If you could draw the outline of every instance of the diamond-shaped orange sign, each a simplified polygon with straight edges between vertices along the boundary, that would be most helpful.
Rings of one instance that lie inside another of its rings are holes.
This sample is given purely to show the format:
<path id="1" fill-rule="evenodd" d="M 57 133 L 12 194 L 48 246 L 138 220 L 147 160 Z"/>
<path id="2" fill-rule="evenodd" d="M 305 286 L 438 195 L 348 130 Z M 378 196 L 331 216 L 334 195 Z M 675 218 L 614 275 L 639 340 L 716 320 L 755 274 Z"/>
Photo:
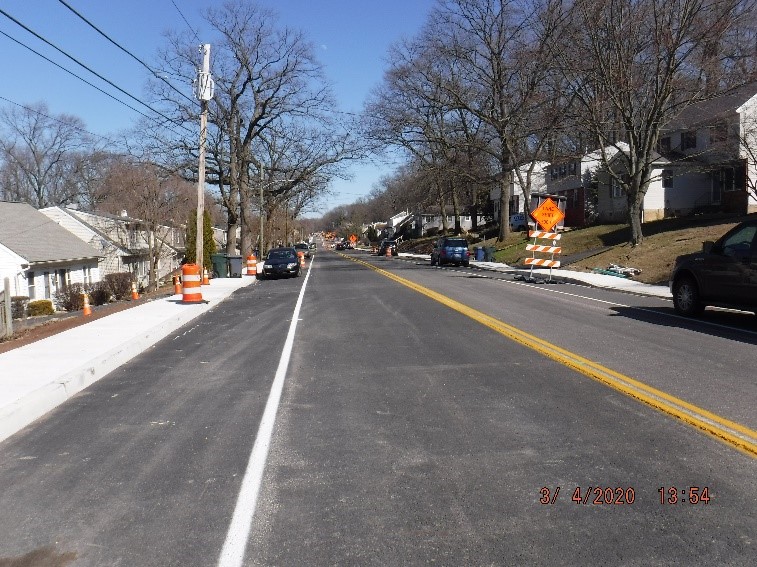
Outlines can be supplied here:
<path id="1" fill-rule="evenodd" d="M 540 226 L 545 231 L 550 231 L 566 216 L 552 199 L 548 197 L 535 210 L 531 212 L 531 216 Z"/>

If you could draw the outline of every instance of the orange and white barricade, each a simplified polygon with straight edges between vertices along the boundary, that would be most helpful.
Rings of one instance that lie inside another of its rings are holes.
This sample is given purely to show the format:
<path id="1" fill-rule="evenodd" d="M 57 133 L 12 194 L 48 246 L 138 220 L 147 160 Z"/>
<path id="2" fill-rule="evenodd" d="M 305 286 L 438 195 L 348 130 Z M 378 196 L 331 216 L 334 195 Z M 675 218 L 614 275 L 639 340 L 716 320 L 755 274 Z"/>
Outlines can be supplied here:
<path id="1" fill-rule="evenodd" d="M 256 255 L 252 254 L 247 256 L 246 263 L 247 268 L 246 275 L 251 276 L 257 276 L 257 264 Z"/>
<path id="2" fill-rule="evenodd" d="M 555 259 L 555 255 L 561 254 L 561 247 L 553 245 L 556 241 L 560 240 L 561 235 L 555 232 L 539 231 L 533 230 L 529 232 L 529 237 L 534 239 L 533 243 L 526 246 L 526 250 L 532 252 L 532 257 L 524 260 L 525 264 L 531 266 L 530 273 L 526 281 L 536 281 L 533 277 L 533 272 L 534 266 L 536 266 L 550 269 L 549 278 L 545 283 L 555 283 L 552 279 L 552 268 L 560 268 L 561 262 Z M 537 258 L 535 253 L 548 254 L 549 258 Z M 538 239 L 549 240 L 550 244 L 537 244 Z"/>
<path id="3" fill-rule="evenodd" d="M 182 269 L 183 292 L 182 301 L 185 303 L 195 303 L 203 301 L 202 295 L 200 287 L 202 278 L 200 272 L 200 268 L 198 264 L 183 264 Z"/>

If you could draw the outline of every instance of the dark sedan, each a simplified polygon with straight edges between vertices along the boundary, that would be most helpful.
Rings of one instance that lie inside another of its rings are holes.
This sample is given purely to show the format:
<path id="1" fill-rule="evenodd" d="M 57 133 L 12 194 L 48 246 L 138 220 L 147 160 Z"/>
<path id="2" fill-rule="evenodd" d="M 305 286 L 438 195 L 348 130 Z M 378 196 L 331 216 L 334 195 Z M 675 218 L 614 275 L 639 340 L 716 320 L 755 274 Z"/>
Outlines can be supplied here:
<path id="1" fill-rule="evenodd" d="M 262 274 L 263 277 L 269 277 L 288 276 L 297 277 L 300 273 L 300 265 L 295 248 L 291 247 L 283 247 L 281 248 L 274 248 L 269 251 L 264 263 Z"/>
<path id="2" fill-rule="evenodd" d="M 715 242 L 705 242 L 701 252 L 679 256 L 676 260 L 670 282 L 670 286 L 676 312 L 686 316 L 694 316 L 700 314 L 707 305 L 726 307 L 757 312 L 757 220 L 750 220 L 737 225 Z"/>

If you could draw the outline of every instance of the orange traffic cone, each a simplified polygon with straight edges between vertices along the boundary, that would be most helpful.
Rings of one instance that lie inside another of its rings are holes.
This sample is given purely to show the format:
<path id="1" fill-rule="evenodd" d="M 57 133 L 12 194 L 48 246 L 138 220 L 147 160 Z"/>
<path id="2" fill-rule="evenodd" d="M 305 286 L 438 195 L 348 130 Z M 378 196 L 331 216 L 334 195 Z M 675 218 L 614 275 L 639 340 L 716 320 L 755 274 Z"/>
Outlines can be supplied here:
<path id="1" fill-rule="evenodd" d="M 202 285 L 209 285 L 209 276 L 207 268 L 203 268 L 203 272 Z"/>
<path id="2" fill-rule="evenodd" d="M 182 294 L 182 288 L 180 276 L 176 275 L 173 278 L 174 290 L 174 294 L 178 295 Z"/>
<path id="3" fill-rule="evenodd" d="M 135 282 L 132 282 L 131 287 L 131 299 L 133 300 L 137 300 L 139 299 L 139 295 L 137 291 L 136 284 Z"/>
<path id="4" fill-rule="evenodd" d="M 92 314 L 92 310 L 89 302 L 89 298 L 87 293 L 83 293 L 83 316 L 88 316 Z"/>
<path id="5" fill-rule="evenodd" d="M 304 268 L 305 266 L 305 262 L 304 253 L 302 252 L 297 252 L 297 255 L 299 260 L 299 264 L 301 268 Z"/>

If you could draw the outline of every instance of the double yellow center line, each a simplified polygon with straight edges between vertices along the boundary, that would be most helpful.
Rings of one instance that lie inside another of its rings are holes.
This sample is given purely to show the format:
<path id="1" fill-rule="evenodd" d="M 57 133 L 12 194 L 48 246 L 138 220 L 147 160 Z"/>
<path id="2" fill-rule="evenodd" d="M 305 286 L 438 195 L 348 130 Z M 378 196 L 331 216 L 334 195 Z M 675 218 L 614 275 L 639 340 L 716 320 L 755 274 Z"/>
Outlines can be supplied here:
<path id="1" fill-rule="evenodd" d="M 757 459 L 757 432 L 736 422 L 731 421 L 592 361 L 467 306 L 439 293 L 366 262 L 347 255 L 341 256 L 371 269 L 480 323 L 502 335 L 539 353 L 557 362 L 573 369 L 626 395 L 687 423 Z"/>

